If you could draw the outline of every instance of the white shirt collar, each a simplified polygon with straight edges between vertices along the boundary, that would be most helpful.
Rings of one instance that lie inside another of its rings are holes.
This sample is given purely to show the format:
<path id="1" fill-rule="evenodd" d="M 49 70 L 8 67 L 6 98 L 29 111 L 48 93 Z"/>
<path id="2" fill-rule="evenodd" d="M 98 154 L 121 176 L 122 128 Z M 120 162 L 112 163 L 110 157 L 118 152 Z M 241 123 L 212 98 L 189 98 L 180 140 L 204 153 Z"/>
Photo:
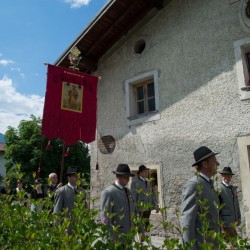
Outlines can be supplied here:
<path id="1" fill-rule="evenodd" d="M 231 185 L 226 183 L 227 182 L 222 181 L 223 184 L 228 187 Z"/>
<path id="2" fill-rule="evenodd" d="M 69 182 L 68 185 L 71 189 L 75 190 L 74 189 L 78 187 L 74 186 L 76 187 L 72 186 Z"/>
<path id="3" fill-rule="evenodd" d="M 115 181 L 115 185 L 117 186 L 121 189 L 125 188 L 117 182 L 119 181 Z"/>
<path id="4" fill-rule="evenodd" d="M 145 182 L 147 180 L 145 179 L 144 178 L 140 176 L 139 178 Z"/>
<path id="5" fill-rule="evenodd" d="M 200 173 L 200 177 L 201 176 L 206 180 L 209 182 L 210 180 L 210 178 L 205 175 L 206 174 Z"/>

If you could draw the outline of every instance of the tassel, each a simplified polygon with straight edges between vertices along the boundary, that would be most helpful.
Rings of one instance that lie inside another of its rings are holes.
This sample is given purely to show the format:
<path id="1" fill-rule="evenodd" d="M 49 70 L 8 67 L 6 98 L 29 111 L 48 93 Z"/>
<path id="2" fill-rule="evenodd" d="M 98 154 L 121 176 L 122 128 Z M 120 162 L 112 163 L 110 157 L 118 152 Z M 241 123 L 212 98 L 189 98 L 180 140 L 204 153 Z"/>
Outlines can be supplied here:
<path id="1" fill-rule="evenodd" d="M 88 154 L 89 150 L 87 146 L 85 149 L 85 153 Z"/>
<path id="2" fill-rule="evenodd" d="M 96 170 L 99 170 L 99 165 L 97 161 L 96 166 Z"/>
<path id="3" fill-rule="evenodd" d="M 39 178 L 40 178 L 40 167 L 38 167 L 36 174 L 36 179 Z"/>
<path id="4" fill-rule="evenodd" d="M 68 157 L 70 153 L 70 151 L 69 147 L 68 147 L 64 155 L 64 157 Z"/>
<path id="5" fill-rule="evenodd" d="M 49 139 L 47 146 L 46 147 L 46 151 L 49 151 L 51 147 L 50 141 Z"/>

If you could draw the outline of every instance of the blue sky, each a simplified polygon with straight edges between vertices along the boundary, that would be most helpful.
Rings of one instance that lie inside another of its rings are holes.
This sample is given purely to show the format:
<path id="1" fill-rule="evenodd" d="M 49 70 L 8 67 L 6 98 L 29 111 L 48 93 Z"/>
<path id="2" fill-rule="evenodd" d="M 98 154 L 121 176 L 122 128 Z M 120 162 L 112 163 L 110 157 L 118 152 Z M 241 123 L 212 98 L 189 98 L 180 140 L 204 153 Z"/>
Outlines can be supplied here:
<path id="1" fill-rule="evenodd" d="M 0 133 L 5 133 L 8 126 L 17 127 L 21 119 L 28 120 L 31 114 L 41 117 L 43 108 L 46 85 L 46 73 L 47 69 L 43 63 L 46 62 L 53 64 L 100 11 L 109 0 L 0 0 L 0 28 L 1 32 L 0 39 Z"/>

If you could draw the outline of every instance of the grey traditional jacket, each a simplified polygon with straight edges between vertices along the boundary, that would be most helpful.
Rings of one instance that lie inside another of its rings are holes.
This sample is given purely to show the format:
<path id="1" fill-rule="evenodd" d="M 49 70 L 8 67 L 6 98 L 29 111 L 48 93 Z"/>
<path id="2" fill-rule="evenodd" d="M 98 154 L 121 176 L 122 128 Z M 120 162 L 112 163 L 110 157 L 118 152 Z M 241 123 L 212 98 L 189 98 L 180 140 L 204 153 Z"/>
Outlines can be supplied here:
<path id="1" fill-rule="evenodd" d="M 74 207 L 75 197 L 78 191 L 83 191 L 83 190 L 80 186 L 77 190 L 77 191 L 73 190 L 69 185 L 64 185 L 64 186 L 56 190 L 54 207 L 53 209 L 53 213 L 63 212 L 63 209 L 68 209 L 69 214 Z"/>
<path id="2" fill-rule="evenodd" d="M 220 213 L 221 220 L 224 222 L 224 226 L 229 227 L 231 227 L 233 222 L 234 223 L 236 222 L 240 223 L 241 219 L 241 215 L 238 198 L 237 193 L 237 191 L 235 187 L 231 185 L 229 186 L 227 186 L 222 183 L 220 183 L 219 188 L 221 198 L 224 205 L 221 210 Z"/>
<path id="3" fill-rule="evenodd" d="M 117 236 L 122 233 L 127 234 L 133 226 L 132 217 L 136 211 L 135 203 L 131 191 L 127 188 L 122 189 L 114 184 L 105 189 L 102 193 L 100 198 L 101 212 L 101 219 L 102 223 L 106 224 L 111 235 L 112 239 L 117 239 Z M 114 230 L 113 232 L 112 226 L 118 226 L 118 235 L 115 235 Z"/>
<path id="4" fill-rule="evenodd" d="M 217 207 L 220 203 L 217 195 L 209 182 L 202 177 L 203 176 L 198 175 L 191 178 L 184 186 L 182 192 L 182 200 L 180 221 L 182 230 L 185 228 L 183 235 L 183 239 L 184 243 L 189 242 L 193 240 L 197 240 L 194 249 L 199 249 L 199 243 L 203 242 L 204 240 L 202 236 L 199 232 L 203 226 L 203 223 L 200 218 L 199 214 L 204 213 L 204 208 L 200 205 L 197 199 L 203 202 L 207 199 L 206 206 L 208 209 L 206 218 L 209 225 L 209 230 L 213 230 L 219 233 L 220 229 L 218 224 L 219 222 L 219 211 Z M 199 187 L 202 190 L 200 195 L 198 191 Z"/>
<path id="5" fill-rule="evenodd" d="M 149 182 L 146 182 L 140 178 L 134 178 L 132 183 L 131 186 L 131 190 L 135 201 L 139 211 L 142 212 L 144 209 L 144 211 L 148 211 L 153 209 L 157 207 L 157 205 L 151 186 Z M 142 205 L 147 205 L 145 206 L 149 208 L 143 209 L 141 208 Z"/>

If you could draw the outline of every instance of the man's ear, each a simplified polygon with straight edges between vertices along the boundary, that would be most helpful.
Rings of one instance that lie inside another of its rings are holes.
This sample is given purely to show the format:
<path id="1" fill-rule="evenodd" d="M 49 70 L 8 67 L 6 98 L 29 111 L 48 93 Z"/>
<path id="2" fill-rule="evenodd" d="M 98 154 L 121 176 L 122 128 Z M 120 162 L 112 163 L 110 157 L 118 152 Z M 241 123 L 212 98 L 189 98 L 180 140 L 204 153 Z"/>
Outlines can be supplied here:
<path id="1" fill-rule="evenodd" d="M 203 161 L 202 164 L 203 167 L 206 168 L 208 167 L 208 162 L 207 161 Z"/>

